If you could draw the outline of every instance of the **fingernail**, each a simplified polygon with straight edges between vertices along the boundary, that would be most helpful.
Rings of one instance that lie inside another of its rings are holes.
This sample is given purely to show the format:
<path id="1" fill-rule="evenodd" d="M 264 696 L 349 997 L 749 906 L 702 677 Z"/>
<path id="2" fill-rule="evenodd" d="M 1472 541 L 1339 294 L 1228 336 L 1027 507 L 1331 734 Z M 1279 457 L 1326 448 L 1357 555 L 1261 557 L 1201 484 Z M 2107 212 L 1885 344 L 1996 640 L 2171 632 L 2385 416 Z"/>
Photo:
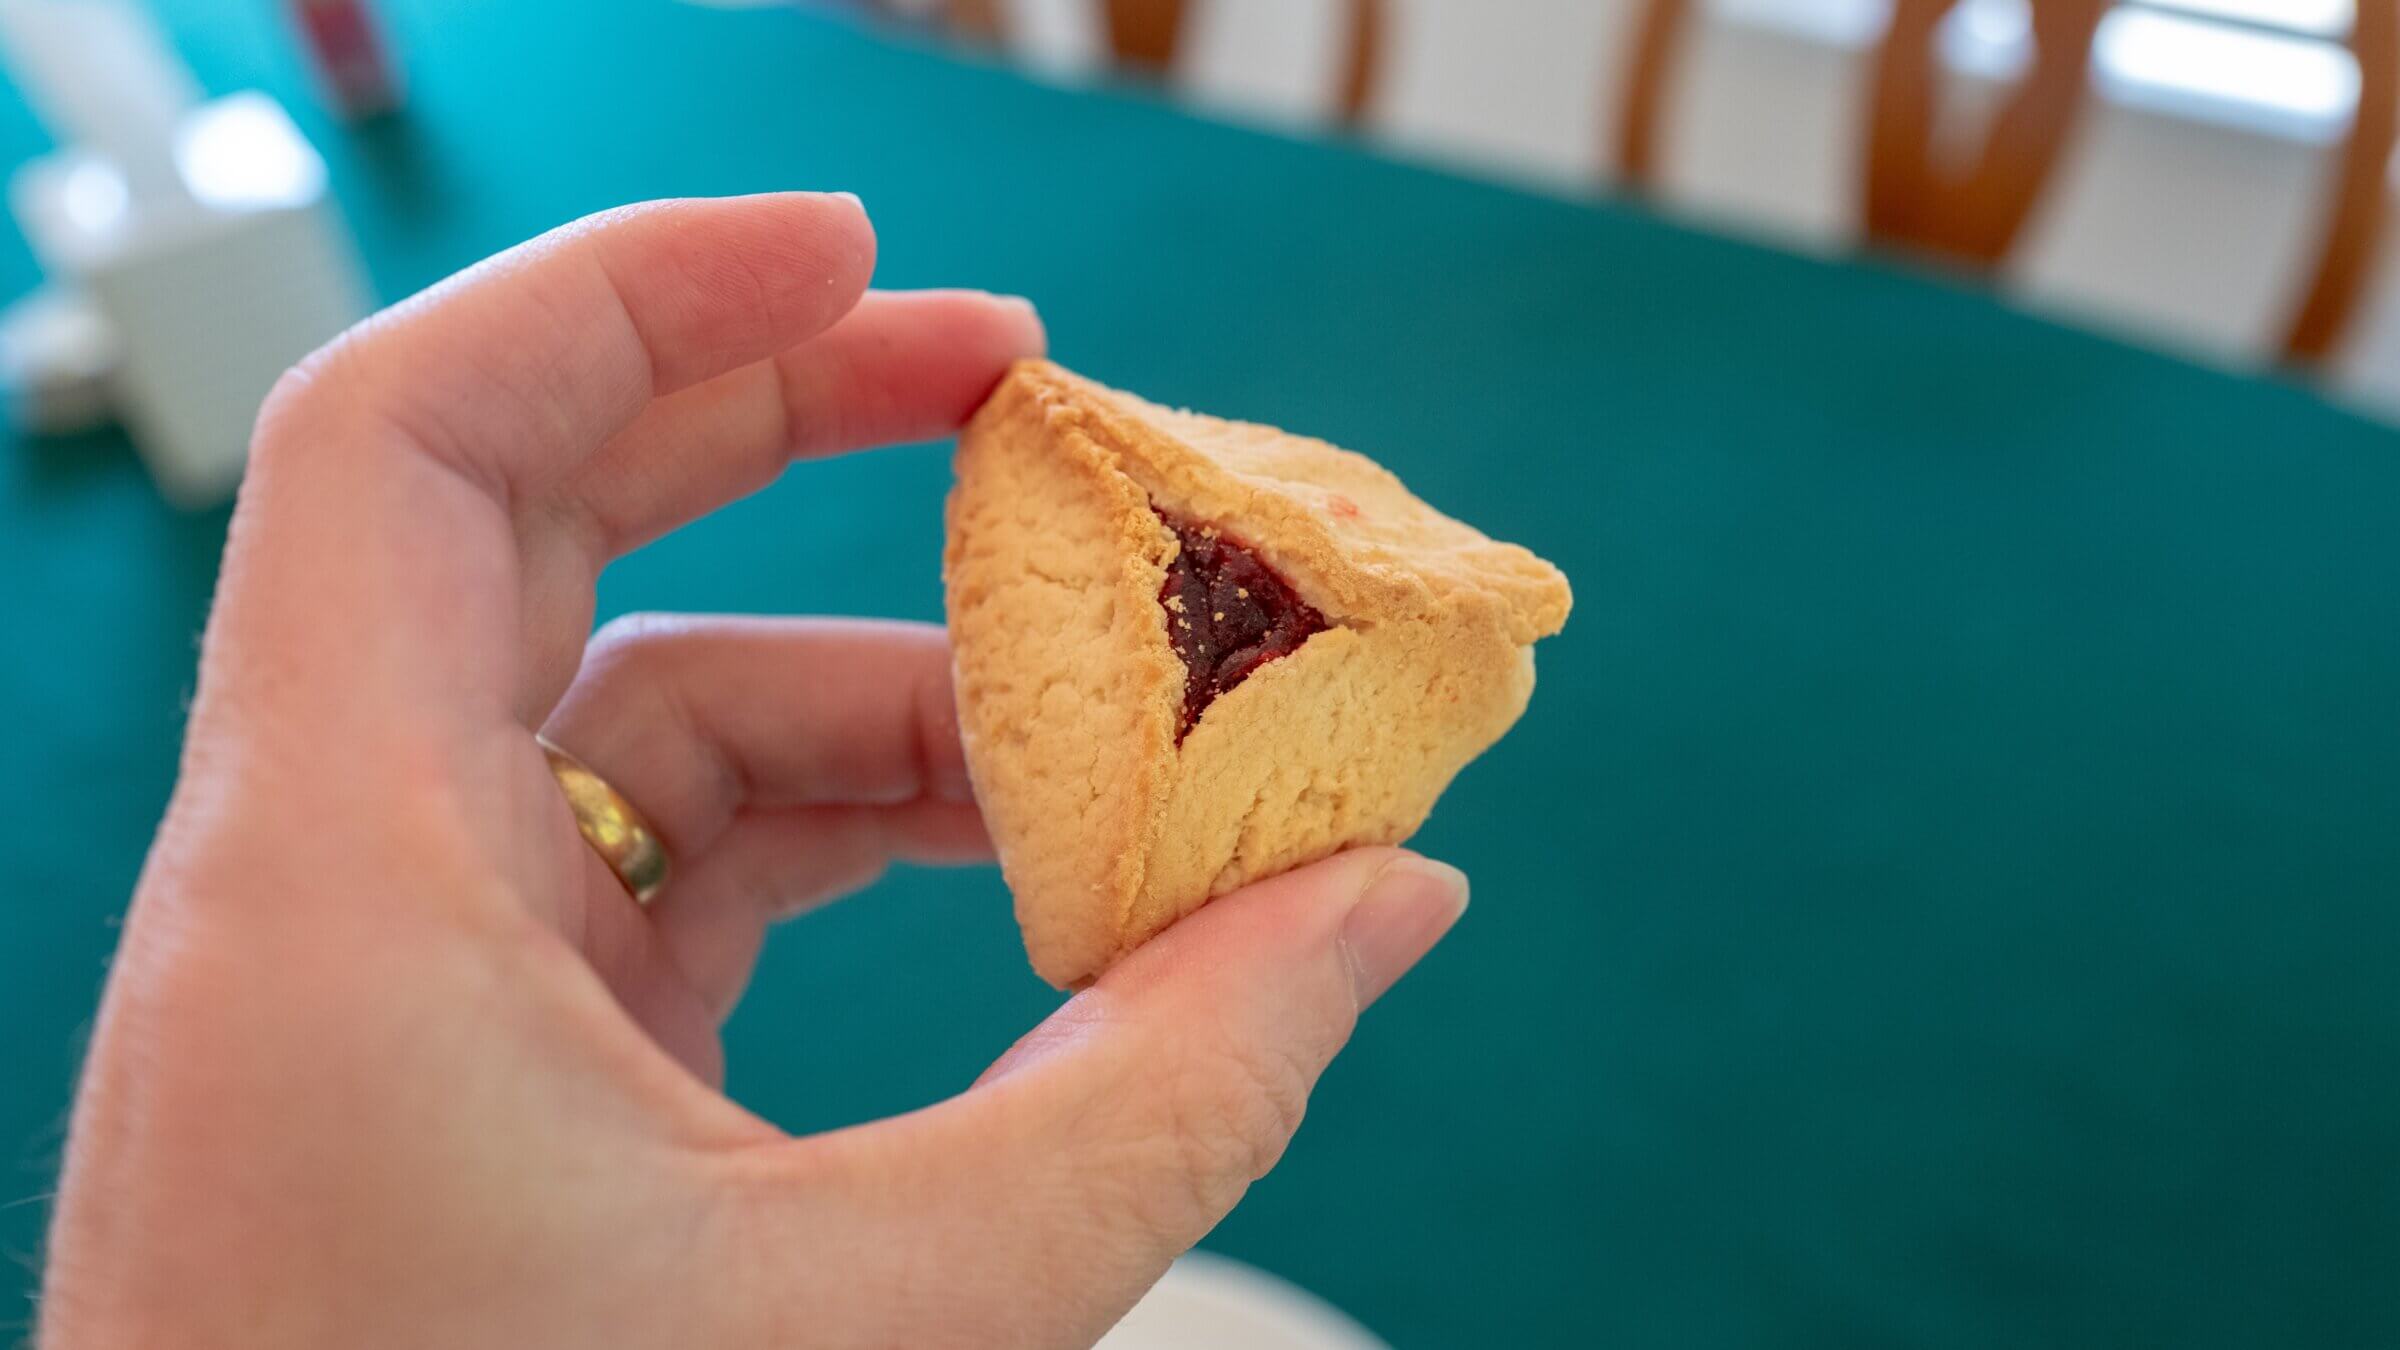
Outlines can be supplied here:
<path id="1" fill-rule="evenodd" d="M 847 191 L 835 191 L 822 194 L 825 198 L 836 200 L 846 200 L 863 213 L 865 208 L 861 199 L 856 193 Z"/>
<path id="2" fill-rule="evenodd" d="M 1455 867 L 1409 854 L 1395 860 L 1374 877 L 1344 920 L 1341 943 L 1349 964 L 1358 1005 L 1362 1009 L 1376 1000 L 1423 957 L 1452 926 L 1468 904 L 1469 880 Z"/>

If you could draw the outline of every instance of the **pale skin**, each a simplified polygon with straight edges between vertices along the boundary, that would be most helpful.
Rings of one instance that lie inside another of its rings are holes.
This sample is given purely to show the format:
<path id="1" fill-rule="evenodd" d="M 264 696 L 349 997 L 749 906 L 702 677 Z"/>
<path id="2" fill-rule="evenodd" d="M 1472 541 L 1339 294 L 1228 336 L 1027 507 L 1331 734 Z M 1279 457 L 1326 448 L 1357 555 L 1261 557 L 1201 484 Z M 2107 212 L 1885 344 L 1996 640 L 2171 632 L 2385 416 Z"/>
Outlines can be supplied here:
<path id="1" fill-rule="evenodd" d="M 793 459 L 950 433 L 1043 330 L 1029 305 L 970 292 L 869 293 L 874 235 L 854 198 L 786 194 L 648 204 L 586 220 L 508 252 L 370 320 L 294 370 L 265 405 L 207 636 L 179 783 L 129 914 L 76 1103 L 39 1314 L 44 1347 L 1065 1346 L 1091 1343 L 1275 1163 L 1359 1013 L 1437 942 L 1465 905 L 1463 877 L 1400 849 L 1357 850 L 1219 899 L 1114 967 L 954 1096 L 898 1118 L 794 1138 L 724 1098 L 718 1028 L 744 987 L 767 925 L 866 883 L 890 861 L 975 862 L 989 853 L 959 748 L 941 631 L 893 623 L 651 617 L 591 631 L 594 577 L 611 558 L 772 481 Z M 645 912 L 581 840 L 533 738 L 539 729 L 588 762 L 653 817 L 678 870 Z"/>

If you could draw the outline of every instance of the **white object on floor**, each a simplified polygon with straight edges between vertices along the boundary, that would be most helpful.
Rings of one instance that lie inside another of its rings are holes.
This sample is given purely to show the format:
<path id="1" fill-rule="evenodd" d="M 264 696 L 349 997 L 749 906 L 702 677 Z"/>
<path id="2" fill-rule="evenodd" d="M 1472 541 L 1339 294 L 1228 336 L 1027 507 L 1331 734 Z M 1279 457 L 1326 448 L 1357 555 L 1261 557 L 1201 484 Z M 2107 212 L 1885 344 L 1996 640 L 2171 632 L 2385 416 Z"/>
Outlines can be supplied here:
<path id="1" fill-rule="evenodd" d="M 1389 1350 L 1385 1343 L 1328 1304 L 1293 1285 L 1244 1263 L 1202 1252 L 1193 1252 L 1176 1262 L 1148 1295 L 1097 1345 L 1096 1350 Z"/>
<path id="2" fill-rule="evenodd" d="M 2400 209 L 2386 213 L 2378 257 L 2382 260 L 2371 276 L 2347 340 L 2328 365 L 2327 373 L 2334 391 L 2363 409 L 2400 423 Z M 2395 159 L 2387 189 L 2400 202 L 2400 158 Z"/>
<path id="3" fill-rule="evenodd" d="M 12 424 L 21 432 L 46 435 L 68 434 L 101 427 L 114 418 L 112 384 L 122 355 L 115 331 L 89 298 L 56 285 L 43 287 L 0 312 L 0 386 L 7 390 Z"/>
<path id="4" fill-rule="evenodd" d="M 257 408 L 281 371 L 367 313 L 369 299 L 352 243 L 327 194 L 326 167 L 279 106 L 263 94 L 245 92 L 198 106 L 177 123 L 172 142 L 173 190 L 136 197 L 114 161 L 82 150 L 66 150 L 28 162 L 11 182 L 11 204 L 44 270 L 88 296 L 122 345 L 114 386 L 115 403 L 163 494 L 180 506 L 205 506 L 229 496 L 240 477 Z"/>
<path id="5" fill-rule="evenodd" d="M 11 206 L 44 272 L 88 302 L 116 344 L 111 396 L 162 492 L 180 505 L 202 506 L 229 496 L 240 476 L 258 404 L 284 369 L 367 312 L 363 271 L 327 193 L 326 166 L 276 102 L 253 92 L 199 104 L 196 84 L 157 27 L 132 0 L 0 0 L 0 51 L 61 149 L 23 164 L 9 184 Z"/>
<path id="6" fill-rule="evenodd" d="M 0 39 L 19 88 L 59 145 L 79 148 L 114 163 L 137 200 L 174 191 L 169 145 L 174 125 L 201 97 L 196 80 L 173 54 L 161 32 L 131 0 L 0 0 Z"/>

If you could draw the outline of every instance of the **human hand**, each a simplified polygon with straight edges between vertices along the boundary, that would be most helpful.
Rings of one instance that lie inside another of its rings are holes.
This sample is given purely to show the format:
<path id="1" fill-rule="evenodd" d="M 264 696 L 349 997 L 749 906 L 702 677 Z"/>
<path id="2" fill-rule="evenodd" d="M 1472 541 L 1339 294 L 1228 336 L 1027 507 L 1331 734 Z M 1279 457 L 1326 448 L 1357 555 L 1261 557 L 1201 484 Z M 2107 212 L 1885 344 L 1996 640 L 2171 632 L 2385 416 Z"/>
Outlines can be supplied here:
<path id="1" fill-rule="evenodd" d="M 1394 849 L 1352 852 L 1216 901 L 1073 997 L 959 1096 L 899 1118 L 793 1139 L 721 1096 L 718 1033 L 772 921 L 864 883 L 890 860 L 967 861 L 989 853 L 962 765 L 940 630 L 900 624 L 682 618 L 620 622 L 587 643 L 596 574 L 610 558 L 771 481 L 793 457 L 950 433 L 1042 331 L 1029 305 L 970 293 L 867 293 L 874 237 L 855 198 L 794 194 L 650 204 L 591 218 L 497 257 L 365 323 L 301 365 L 266 402 L 209 629 L 179 783 L 126 923 L 75 1110 L 40 1314 L 47 1347 L 1050 1346 L 1093 1341 L 1274 1162 L 1357 1015 L 1444 933 L 1465 901 L 1457 874 Z M 647 812 L 679 868 L 653 907 L 640 909 L 579 835 L 533 735 L 542 727 Z"/>

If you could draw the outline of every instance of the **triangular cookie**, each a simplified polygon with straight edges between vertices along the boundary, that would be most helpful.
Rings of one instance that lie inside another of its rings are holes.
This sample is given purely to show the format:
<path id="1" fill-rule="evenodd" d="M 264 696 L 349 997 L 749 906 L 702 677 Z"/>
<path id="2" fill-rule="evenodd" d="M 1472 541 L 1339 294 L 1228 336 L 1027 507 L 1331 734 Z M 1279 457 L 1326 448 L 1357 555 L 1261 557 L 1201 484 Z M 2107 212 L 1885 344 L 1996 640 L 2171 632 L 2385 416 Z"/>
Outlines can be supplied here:
<path id="1" fill-rule="evenodd" d="M 1087 982 L 1125 952 L 1215 895 L 1357 844 L 1400 842 L 1415 831 L 1456 772 L 1506 731 L 1524 709 L 1534 683 L 1531 643 L 1560 629 L 1571 605 L 1567 581 L 1551 564 L 1436 513 L 1366 457 L 1270 428 L 1163 409 L 1038 360 L 1015 366 L 961 437 L 949 510 L 945 571 L 959 713 L 969 764 L 1036 972 L 1060 987 Z"/>

